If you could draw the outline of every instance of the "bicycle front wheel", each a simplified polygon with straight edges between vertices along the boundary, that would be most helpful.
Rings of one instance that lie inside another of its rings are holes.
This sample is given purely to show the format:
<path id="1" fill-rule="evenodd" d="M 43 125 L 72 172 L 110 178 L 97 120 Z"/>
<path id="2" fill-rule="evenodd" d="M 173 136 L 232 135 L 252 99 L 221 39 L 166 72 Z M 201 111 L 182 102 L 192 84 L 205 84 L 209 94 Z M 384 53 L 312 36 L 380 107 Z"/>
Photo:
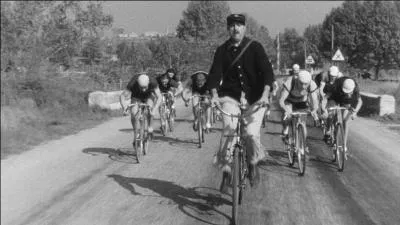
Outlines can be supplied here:
<path id="1" fill-rule="evenodd" d="M 338 171 L 343 171 L 344 168 L 345 158 L 344 142 L 344 138 L 343 125 L 340 123 L 336 125 L 336 155 L 338 166 Z"/>
<path id="2" fill-rule="evenodd" d="M 289 165 L 291 168 L 294 164 L 294 153 L 293 142 L 294 136 L 292 127 L 290 125 L 288 135 L 288 139 L 286 143 L 285 141 L 285 147 L 287 151 L 289 161 Z"/>
<path id="3" fill-rule="evenodd" d="M 238 219 L 239 201 L 241 198 L 241 185 L 240 178 L 241 170 L 239 152 L 239 147 L 235 147 L 233 154 L 233 178 L 232 205 L 232 223 L 236 225 L 237 223 L 238 225 Z"/>
<path id="4" fill-rule="evenodd" d="M 304 175 L 306 166 L 306 158 L 305 154 L 306 144 L 305 128 L 301 123 L 297 128 L 296 142 L 297 156 L 298 163 L 299 169 L 299 175 L 302 176 Z"/>
<path id="5" fill-rule="evenodd" d="M 144 119 L 143 124 L 144 125 L 143 128 L 143 155 L 147 155 L 149 150 L 148 146 L 149 144 L 147 128 L 148 130 L 148 120 L 146 119 Z"/>

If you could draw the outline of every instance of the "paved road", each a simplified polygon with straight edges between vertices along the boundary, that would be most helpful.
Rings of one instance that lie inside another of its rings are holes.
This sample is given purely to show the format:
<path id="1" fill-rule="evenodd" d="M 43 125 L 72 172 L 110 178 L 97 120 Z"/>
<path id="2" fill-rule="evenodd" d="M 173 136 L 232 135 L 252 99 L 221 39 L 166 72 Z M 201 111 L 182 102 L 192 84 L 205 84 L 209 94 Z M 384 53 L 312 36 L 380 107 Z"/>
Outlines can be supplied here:
<path id="1" fill-rule="evenodd" d="M 151 145 L 151 151 L 139 165 L 133 155 L 121 154 L 131 148 L 131 130 L 128 117 L 115 118 L 97 127 L 37 147 L 31 151 L 1 161 L 1 224 L 7 225 L 46 224 L 66 224 L 71 225 L 104 224 L 121 225 L 134 224 L 229 224 L 231 208 L 230 197 L 217 191 L 221 175 L 212 164 L 212 156 L 218 145 L 219 128 L 206 136 L 206 143 L 201 150 L 197 148 L 195 133 L 191 129 L 191 111 L 178 102 L 178 117 L 175 132 L 166 138 L 157 133 Z M 279 134 L 281 127 L 278 122 L 279 112 L 273 110 L 272 119 L 262 131 L 262 139 L 267 156 L 264 162 L 260 165 L 262 181 L 256 189 L 246 188 L 243 205 L 239 214 L 241 224 L 328 224 L 360 225 L 373 224 L 400 224 L 400 136 L 390 132 L 375 122 L 363 119 L 354 122 L 350 135 L 349 147 L 354 156 L 346 162 L 345 172 L 340 173 L 329 161 L 328 149 L 321 140 L 321 132 L 315 128 L 309 129 L 309 141 L 310 153 L 308 157 L 306 173 L 304 177 L 297 176 L 297 168 L 288 168 L 287 159 Z"/>

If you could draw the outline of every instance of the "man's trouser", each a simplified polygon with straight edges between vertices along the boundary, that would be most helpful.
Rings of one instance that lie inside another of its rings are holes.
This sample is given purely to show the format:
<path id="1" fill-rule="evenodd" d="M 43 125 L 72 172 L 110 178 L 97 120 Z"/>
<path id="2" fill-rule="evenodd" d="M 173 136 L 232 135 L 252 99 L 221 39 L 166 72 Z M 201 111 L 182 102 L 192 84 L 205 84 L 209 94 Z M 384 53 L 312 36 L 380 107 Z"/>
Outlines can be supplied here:
<path id="1" fill-rule="evenodd" d="M 250 164 L 256 165 L 259 161 L 265 157 L 264 149 L 261 143 L 260 136 L 261 125 L 264 113 L 266 109 L 265 107 L 259 108 L 259 106 L 253 104 L 246 109 L 244 113 L 248 114 L 245 118 L 246 124 L 243 128 L 244 147 L 246 151 L 247 159 Z M 229 156 L 227 158 L 227 150 L 230 149 L 232 154 L 235 142 L 234 135 L 235 134 L 238 121 L 238 119 L 227 116 L 221 113 L 222 117 L 223 125 L 223 130 L 222 135 L 220 141 L 220 145 L 219 150 L 217 154 L 218 164 L 223 165 L 230 163 Z M 239 102 L 231 97 L 226 96 L 221 98 L 220 97 L 221 109 L 229 113 L 236 114 L 240 113 Z M 260 108 L 256 111 L 253 111 L 257 109 Z"/>

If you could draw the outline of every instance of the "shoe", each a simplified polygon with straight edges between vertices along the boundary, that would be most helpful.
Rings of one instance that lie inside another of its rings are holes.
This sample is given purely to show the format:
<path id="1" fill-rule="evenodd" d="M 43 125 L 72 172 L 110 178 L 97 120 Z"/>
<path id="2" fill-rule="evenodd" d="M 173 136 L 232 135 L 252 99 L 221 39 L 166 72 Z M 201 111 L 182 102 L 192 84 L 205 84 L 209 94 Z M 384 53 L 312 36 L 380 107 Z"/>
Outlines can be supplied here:
<path id="1" fill-rule="evenodd" d="M 206 123 L 206 127 L 205 125 L 206 129 L 210 129 L 211 128 L 211 124 L 210 123 Z"/>
<path id="2" fill-rule="evenodd" d="M 249 164 L 249 172 L 248 176 L 251 188 L 252 187 L 257 187 L 260 181 L 259 168 L 255 165 Z"/>
<path id="3" fill-rule="evenodd" d="M 289 135 L 287 134 L 282 134 L 281 137 L 283 142 L 288 145 L 289 143 Z"/>
<path id="4" fill-rule="evenodd" d="M 230 167 L 226 165 L 223 168 L 223 174 L 221 183 L 220 187 L 220 191 L 223 193 L 228 193 L 228 189 L 231 185 L 231 174 Z M 225 167 L 225 171 L 224 169 Z"/>
<path id="5" fill-rule="evenodd" d="M 327 144 L 330 137 L 330 135 L 326 134 L 325 134 L 323 138 L 323 139 Z"/>
<path id="6" fill-rule="evenodd" d="M 194 122 L 193 125 L 193 129 L 196 133 L 198 129 L 198 123 Z"/>

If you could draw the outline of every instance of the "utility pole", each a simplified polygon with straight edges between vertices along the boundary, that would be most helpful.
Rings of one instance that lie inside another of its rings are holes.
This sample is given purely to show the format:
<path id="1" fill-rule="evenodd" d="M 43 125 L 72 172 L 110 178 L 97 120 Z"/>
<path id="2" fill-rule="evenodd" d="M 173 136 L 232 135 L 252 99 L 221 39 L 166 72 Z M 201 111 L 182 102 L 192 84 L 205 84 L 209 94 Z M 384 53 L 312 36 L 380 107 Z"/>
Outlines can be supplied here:
<path id="1" fill-rule="evenodd" d="M 307 65 L 306 61 L 307 55 L 306 43 L 306 39 L 304 39 L 304 68 L 307 69 Z"/>
<path id="2" fill-rule="evenodd" d="M 333 22 L 331 25 L 331 51 L 332 53 L 330 54 L 333 54 L 334 48 L 334 31 Z"/>
<path id="3" fill-rule="evenodd" d="M 280 70 L 280 35 L 278 31 L 277 42 L 277 64 L 278 74 Z"/>

